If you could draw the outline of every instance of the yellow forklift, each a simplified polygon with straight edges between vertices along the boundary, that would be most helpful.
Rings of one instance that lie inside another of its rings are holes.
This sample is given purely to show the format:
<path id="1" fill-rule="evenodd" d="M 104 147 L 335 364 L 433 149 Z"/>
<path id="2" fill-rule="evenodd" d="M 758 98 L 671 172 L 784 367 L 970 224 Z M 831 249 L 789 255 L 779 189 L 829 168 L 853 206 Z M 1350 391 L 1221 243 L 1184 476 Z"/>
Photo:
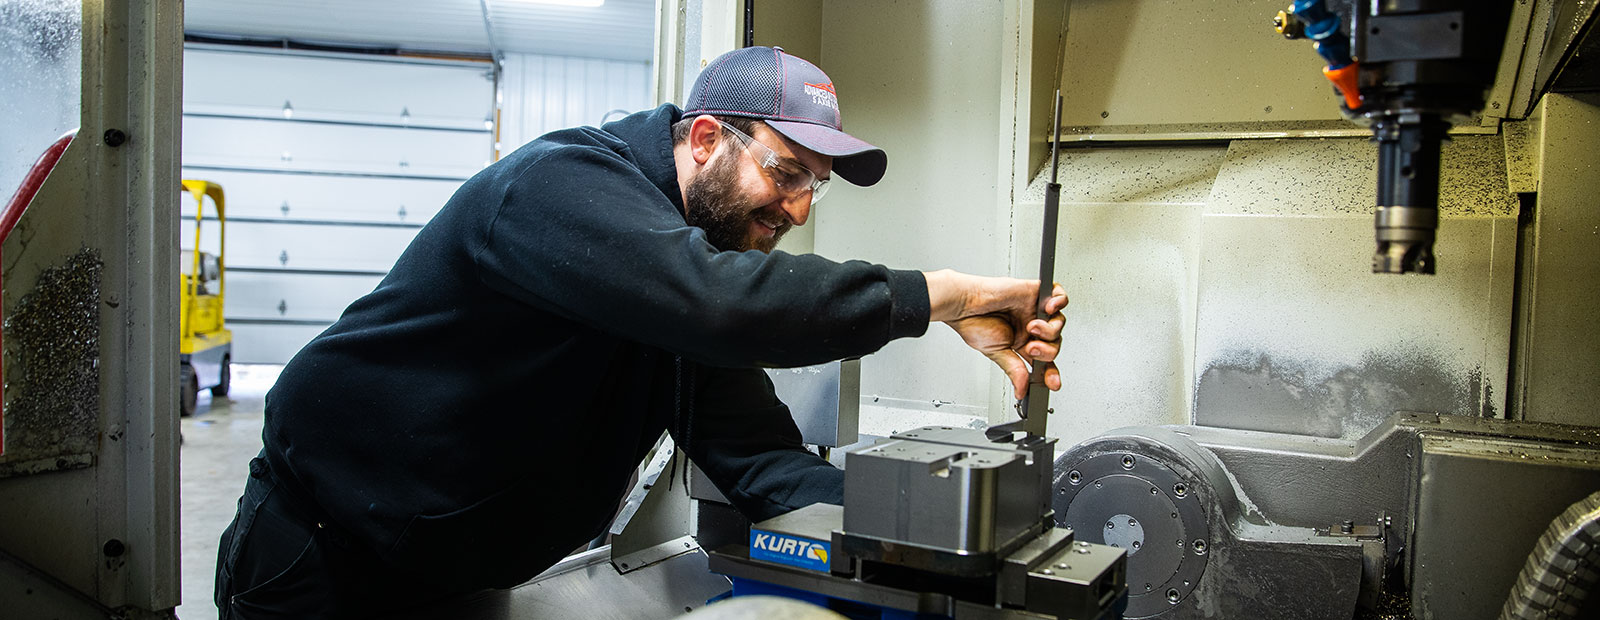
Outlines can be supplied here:
<path id="1" fill-rule="evenodd" d="M 225 397 L 229 392 L 232 342 L 231 331 L 226 328 L 223 315 L 225 282 L 225 206 L 223 190 L 219 185 L 199 180 L 182 180 L 181 185 L 196 201 L 194 245 L 181 250 L 180 267 L 181 274 L 179 342 L 180 363 L 179 416 L 189 417 L 195 412 L 199 389 L 209 388 L 215 398 Z M 219 240 L 218 252 L 215 256 L 201 250 L 202 233 L 207 196 L 216 207 Z"/>

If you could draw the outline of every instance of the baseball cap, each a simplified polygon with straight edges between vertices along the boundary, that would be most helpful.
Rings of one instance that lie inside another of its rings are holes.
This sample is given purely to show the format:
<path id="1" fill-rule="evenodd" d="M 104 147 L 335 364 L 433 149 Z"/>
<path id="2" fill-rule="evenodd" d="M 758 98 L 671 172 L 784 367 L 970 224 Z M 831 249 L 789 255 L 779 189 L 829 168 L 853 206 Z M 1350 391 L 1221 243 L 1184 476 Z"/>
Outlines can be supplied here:
<path id="1" fill-rule="evenodd" d="M 684 118 L 707 114 L 759 119 L 787 138 L 817 153 L 833 157 L 832 171 L 855 185 L 870 186 L 879 181 L 886 171 L 887 157 L 883 150 L 844 132 L 836 92 L 831 80 L 816 66 L 777 47 L 747 47 L 725 53 L 708 64 L 694 83 L 684 109 Z"/>

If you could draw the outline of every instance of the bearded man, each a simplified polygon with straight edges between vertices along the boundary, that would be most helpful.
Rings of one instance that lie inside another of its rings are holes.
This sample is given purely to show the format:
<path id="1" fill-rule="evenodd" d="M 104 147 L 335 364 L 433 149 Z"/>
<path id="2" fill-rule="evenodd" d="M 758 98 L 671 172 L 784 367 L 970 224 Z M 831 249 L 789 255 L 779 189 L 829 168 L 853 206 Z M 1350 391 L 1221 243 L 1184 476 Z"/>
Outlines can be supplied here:
<path id="1" fill-rule="evenodd" d="M 834 87 L 820 69 L 779 49 L 755 47 L 729 52 L 706 67 L 683 110 L 669 104 L 606 125 L 551 132 L 468 180 L 406 250 L 383 281 L 291 360 L 267 398 L 263 452 L 254 459 L 236 518 L 222 536 L 215 597 L 223 618 L 369 617 L 463 592 L 521 584 L 604 530 L 637 464 L 665 429 L 746 517 L 759 521 L 815 502 L 842 502 L 842 472 L 808 450 L 762 367 L 804 366 L 869 354 L 895 338 L 922 336 L 931 321 L 946 322 L 1009 374 L 1019 395 L 1027 388 L 1027 358 L 1049 366 L 1058 352 L 1064 294 L 1059 291 L 1044 305 L 1050 320 L 1036 320 L 1037 282 L 942 271 L 925 273 L 774 251 L 784 232 L 804 224 L 835 174 L 862 187 L 876 183 L 887 170 L 885 152 L 843 132 Z M 1046 382 L 1059 390 L 1059 375 L 1051 368 Z"/>

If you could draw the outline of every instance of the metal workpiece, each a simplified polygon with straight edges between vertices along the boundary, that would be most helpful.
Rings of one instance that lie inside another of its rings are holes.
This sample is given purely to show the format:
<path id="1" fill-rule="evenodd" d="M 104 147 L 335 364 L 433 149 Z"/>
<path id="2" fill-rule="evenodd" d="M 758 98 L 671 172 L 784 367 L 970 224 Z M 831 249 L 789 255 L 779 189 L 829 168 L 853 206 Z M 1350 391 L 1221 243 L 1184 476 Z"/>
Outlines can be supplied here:
<path id="1" fill-rule="evenodd" d="M 1140 427 L 1114 431 L 1065 451 L 1055 464 L 1055 508 L 1062 525 L 1074 528 L 1082 542 L 1116 545 L 1127 553 L 1128 618 L 1284 617 L 1313 618 L 1350 618 L 1363 588 L 1364 542 L 1353 536 L 1327 535 L 1311 527 L 1282 526 L 1268 521 L 1230 477 L 1220 461 L 1206 449 L 1168 427 Z"/>
<path id="2" fill-rule="evenodd" d="M 1036 481 L 1024 457 L 1010 452 L 892 440 L 849 454 L 846 469 L 844 530 L 855 535 L 966 554 L 998 552 L 1039 524 Z"/>
<path id="3" fill-rule="evenodd" d="M 1053 441 L 1026 437 L 1012 441 L 989 441 L 982 431 L 944 427 L 927 427 L 901 433 L 874 445 L 848 453 L 845 477 L 843 530 L 856 552 L 872 555 L 872 548 L 887 554 L 911 553 L 914 558 L 932 554 L 972 557 L 974 564 L 959 562 L 961 572 L 992 572 L 995 555 L 1005 555 L 1039 532 L 1048 518 L 1046 487 Z M 934 571 L 948 564 L 938 563 L 924 567 Z"/>
<path id="4" fill-rule="evenodd" d="M 1600 603 L 1591 595 L 1600 573 L 1600 491 L 1575 503 L 1549 524 L 1519 575 L 1500 617 L 1504 620 L 1562 620 L 1590 617 L 1600 609 Z"/>
<path id="5" fill-rule="evenodd" d="M 982 430 L 944 426 L 926 426 L 895 434 L 894 438 L 914 439 L 921 442 L 959 446 L 973 446 L 985 449 L 1008 451 L 1024 457 L 1037 474 L 1039 485 L 1039 511 L 1041 515 L 1051 510 L 1050 489 L 1052 472 L 1049 465 L 1034 468 L 1034 464 L 1048 464 L 1053 462 L 1057 440 L 1042 435 L 1013 432 L 1002 435 L 993 434 L 993 429 Z"/>

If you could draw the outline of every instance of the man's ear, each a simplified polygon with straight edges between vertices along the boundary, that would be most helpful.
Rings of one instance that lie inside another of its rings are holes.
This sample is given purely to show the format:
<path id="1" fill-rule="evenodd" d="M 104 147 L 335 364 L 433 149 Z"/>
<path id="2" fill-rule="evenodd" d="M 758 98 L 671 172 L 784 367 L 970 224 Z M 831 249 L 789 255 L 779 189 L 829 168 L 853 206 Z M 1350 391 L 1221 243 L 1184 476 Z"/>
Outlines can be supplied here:
<path id="1" fill-rule="evenodd" d="M 707 115 L 702 115 L 694 118 L 691 125 L 688 139 L 691 155 L 697 165 L 705 165 L 711 158 L 715 151 L 717 144 L 721 141 L 722 133 L 720 125 L 716 120 Z"/>

